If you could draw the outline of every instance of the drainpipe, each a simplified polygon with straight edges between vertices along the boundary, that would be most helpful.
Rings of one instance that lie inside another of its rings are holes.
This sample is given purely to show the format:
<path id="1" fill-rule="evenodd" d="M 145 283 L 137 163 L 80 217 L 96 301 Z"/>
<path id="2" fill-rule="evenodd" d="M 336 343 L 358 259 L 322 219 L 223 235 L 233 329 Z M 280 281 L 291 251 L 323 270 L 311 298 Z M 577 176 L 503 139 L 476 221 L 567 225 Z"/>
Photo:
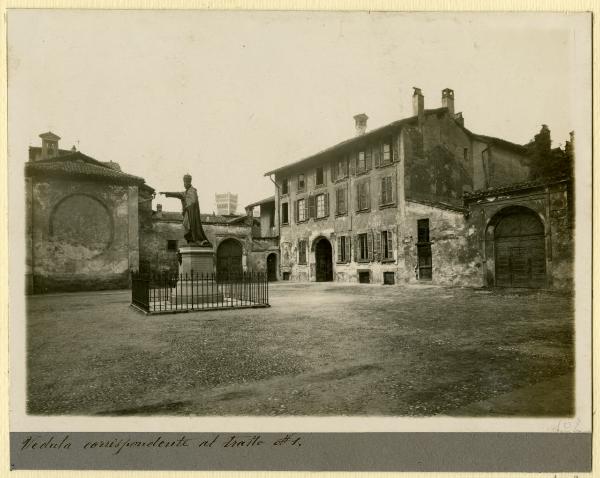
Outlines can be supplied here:
<path id="1" fill-rule="evenodd" d="M 281 228 L 280 207 L 277 207 L 278 199 L 280 196 L 279 187 L 277 183 L 273 179 L 271 174 L 267 175 L 271 181 L 275 185 L 276 191 L 276 199 L 275 204 L 277 211 L 276 210 L 277 216 L 277 227 L 278 231 L 279 245 L 278 244 L 280 254 L 278 262 L 278 270 L 279 280 L 283 279 L 282 278 L 281 267 L 281 250 L 280 246 L 281 236 L 280 232 Z M 289 215 L 289 209 L 288 212 Z"/>

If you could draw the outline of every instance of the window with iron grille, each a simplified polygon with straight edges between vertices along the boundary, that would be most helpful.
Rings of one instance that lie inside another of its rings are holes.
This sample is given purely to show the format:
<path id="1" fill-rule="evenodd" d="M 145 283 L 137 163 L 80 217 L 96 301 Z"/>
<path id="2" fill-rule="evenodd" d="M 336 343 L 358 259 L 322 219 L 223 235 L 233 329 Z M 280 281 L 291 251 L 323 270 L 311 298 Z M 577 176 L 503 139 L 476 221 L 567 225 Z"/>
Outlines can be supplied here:
<path id="1" fill-rule="evenodd" d="M 304 174 L 300 174 L 298 175 L 297 188 L 298 192 L 304 191 L 305 187 L 305 179 Z"/>
<path id="2" fill-rule="evenodd" d="M 289 217 L 288 204 L 287 202 L 281 204 L 281 218 L 282 224 L 286 225 L 287 224 L 289 223 Z"/>
<path id="3" fill-rule="evenodd" d="M 282 181 L 282 186 L 281 191 L 282 189 L 282 194 L 288 194 L 288 179 L 286 178 L 285 177 Z"/>
<path id="4" fill-rule="evenodd" d="M 357 184 L 357 210 L 360 211 L 368 210 L 370 207 L 370 183 L 367 181 L 365 181 Z"/>
<path id="5" fill-rule="evenodd" d="M 336 190 L 336 215 L 342 215 L 347 214 L 347 200 L 346 202 L 347 191 L 346 187 L 341 187 Z"/>
<path id="6" fill-rule="evenodd" d="M 392 176 L 388 176 L 381 178 L 381 187 L 380 204 L 383 205 L 391 204 L 394 202 L 393 195 L 393 189 Z"/>
<path id="7" fill-rule="evenodd" d="M 298 243 L 298 264 L 305 265 L 307 262 L 307 241 L 301 239 Z"/>
<path id="8" fill-rule="evenodd" d="M 393 259 L 393 258 L 392 231 L 381 231 L 381 255 L 382 259 Z"/>

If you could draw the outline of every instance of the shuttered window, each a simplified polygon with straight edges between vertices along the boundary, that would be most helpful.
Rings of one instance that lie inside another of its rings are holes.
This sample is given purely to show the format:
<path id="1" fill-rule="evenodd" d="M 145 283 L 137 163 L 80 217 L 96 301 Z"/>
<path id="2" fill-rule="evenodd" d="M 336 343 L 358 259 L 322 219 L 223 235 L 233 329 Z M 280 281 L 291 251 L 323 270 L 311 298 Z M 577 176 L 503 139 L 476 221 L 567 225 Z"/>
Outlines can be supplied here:
<path id="1" fill-rule="evenodd" d="M 281 206 L 281 216 L 282 224 L 288 224 L 289 222 L 289 218 L 288 203 L 282 203 Z"/>
<path id="2" fill-rule="evenodd" d="M 305 190 L 305 178 L 304 174 L 300 174 L 298 175 L 297 188 L 298 192 L 301 192 Z"/>
<path id="3" fill-rule="evenodd" d="M 296 214 L 297 222 L 302 222 L 306 220 L 306 203 L 305 199 L 299 199 L 296 203 Z"/>
<path id="4" fill-rule="evenodd" d="M 392 231 L 381 231 L 381 258 L 385 260 L 386 259 L 393 259 Z"/>
<path id="5" fill-rule="evenodd" d="M 325 194 L 320 194 L 316 196 L 316 218 L 322 218 L 329 216 L 329 208 L 328 193 L 323 193 Z"/>
<path id="6" fill-rule="evenodd" d="M 316 173 L 315 182 L 316 186 L 321 186 L 325 184 L 325 179 L 324 168 L 320 167 L 316 169 Z"/>
<path id="7" fill-rule="evenodd" d="M 350 261 L 350 238 L 347 236 L 339 236 L 337 239 L 337 263 L 346 263 Z"/>
<path id="8" fill-rule="evenodd" d="M 301 241 L 298 241 L 298 264 L 305 265 L 306 265 L 307 261 L 307 241 L 303 240 L 299 240 Z"/>
<path id="9" fill-rule="evenodd" d="M 373 254 L 373 240 L 372 234 L 367 233 L 363 233 L 356 236 L 357 240 L 356 247 L 356 256 L 357 261 L 366 262 L 372 260 Z"/>
<path id="10" fill-rule="evenodd" d="M 357 157 L 357 173 L 361 173 L 366 171 L 366 155 L 365 151 L 359 151 Z"/>
<path id="11" fill-rule="evenodd" d="M 336 215 L 342 215 L 347 214 L 347 187 L 341 187 L 336 190 Z"/>
<path id="12" fill-rule="evenodd" d="M 287 178 L 283 178 L 282 183 L 282 189 L 281 187 L 282 193 L 283 195 L 288 194 L 288 189 L 289 183 Z"/>
<path id="13" fill-rule="evenodd" d="M 392 176 L 387 176 L 382 178 L 381 177 L 380 198 L 379 196 L 380 202 L 379 200 L 380 205 L 386 205 L 394 203 L 393 194 L 393 187 Z"/>
<path id="14" fill-rule="evenodd" d="M 392 147 L 390 142 L 385 142 L 382 144 L 382 148 L 381 165 L 391 164 L 392 160 Z"/>
<path id="15" fill-rule="evenodd" d="M 368 181 L 364 181 L 357 184 L 357 210 L 360 211 L 368 210 L 370 207 L 370 184 Z"/>

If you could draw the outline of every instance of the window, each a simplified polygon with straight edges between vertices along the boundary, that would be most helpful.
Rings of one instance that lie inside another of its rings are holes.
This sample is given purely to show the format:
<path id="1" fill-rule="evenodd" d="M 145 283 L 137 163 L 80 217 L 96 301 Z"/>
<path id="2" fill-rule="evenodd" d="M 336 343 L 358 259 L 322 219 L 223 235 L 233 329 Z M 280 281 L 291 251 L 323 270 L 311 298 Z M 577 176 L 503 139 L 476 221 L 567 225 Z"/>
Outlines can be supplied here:
<path id="1" fill-rule="evenodd" d="M 296 203 L 296 214 L 297 222 L 302 222 L 306 220 L 306 203 L 305 199 L 299 199 Z"/>
<path id="2" fill-rule="evenodd" d="M 370 271 L 358 271 L 359 283 L 370 283 Z"/>
<path id="3" fill-rule="evenodd" d="M 321 218 L 325 217 L 329 215 L 328 207 L 327 194 L 320 194 L 316 196 L 316 216 L 317 218 Z"/>
<path id="4" fill-rule="evenodd" d="M 178 241 L 176 240 L 167 240 L 167 250 L 170 251 L 177 251 L 178 249 Z"/>
<path id="5" fill-rule="evenodd" d="M 345 263 L 350 261 L 350 242 L 349 237 L 345 236 L 341 236 L 337 238 L 337 263 Z"/>
<path id="6" fill-rule="evenodd" d="M 289 218 L 288 203 L 282 203 L 281 206 L 281 218 L 282 224 L 288 224 L 289 222 Z"/>
<path id="7" fill-rule="evenodd" d="M 283 272 L 283 280 L 285 281 L 289 281 L 290 279 L 290 272 Z"/>
<path id="8" fill-rule="evenodd" d="M 288 194 L 288 179 L 286 178 L 285 177 L 282 181 L 282 193 L 283 195 Z"/>
<path id="9" fill-rule="evenodd" d="M 344 159 L 339 160 L 337 164 L 337 172 L 336 179 L 340 179 L 347 178 L 348 176 L 348 162 L 346 158 L 342 158 Z"/>
<path id="10" fill-rule="evenodd" d="M 357 184 L 357 210 L 360 211 L 368 210 L 370 207 L 370 182 L 366 181 Z"/>
<path id="11" fill-rule="evenodd" d="M 429 242 L 429 219 L 420 219 L 422 220 L 418 220 L 417 224 L 418 228 L 418 242 L 421 243 Z"/>
<path id="12" fill-rule="evenodd" d="M 394 272 L 385 272 L 383 273 L 384 285 L 391 285 L 395 284 L 395 276 Z"/>
<path id="13" fill-rule="evenodd" d="M 305 179 L 304 174 L 299 174 L 298 176 L 297 189 L 299 192 L 304 191 L 305 187 Z"/>
<path id="14" fill-rule="evenodd" d="M 381 161 L 382 165 L 389 164 L 392 162 L 392 150 L 391 143 L 387 142 L 382 144 L 382 154 Z"/>
<path id="15" fill-rule="evenodd" d="M 432 280 L 432 252 L 430 240 L 429 219 L 423 219 L 417 221 L 418 235 L 417 249 L 418 271 L 418 276 L 419 280 Z"/>
<path id="16" fill-rule="evenodd" d="M 381 255 L 382 259 L 393 259 L 394 255 L 393 256 L 392 231 L 381 231 Z"/>
<path id="17" fill-rule="evenodd" d="M 468 160 L 469 155 L 469 151 L 468 148 L 464 148 L 463 151 L 463 156 L 465 160 Z"/>
<path id="18" fill-rule="evenodd" d="M 341 187 L 336 190 L 336 215 L 343 215 L 347 213 L 347 200 L 346 202 L 347 191 L 346 187 Z"/>
<path id="19" fill-rule="evenodd" d="M 365 171 L 366 171 L 366 158 L 365 151 L 360 151 L 359 153 L 358 151 L 357 164 L 357 173 L 361 173 Z"/>
<path id="20" fill-rule="evenodd" d="M 382 178 L 381 179 L 381 188 L 380 201 L 380 205 L 385 205 L 394 203 L 393 194 L 393 189 L 392 176 L 387 176 Z"/>
<path id="21" fill-rule="evenodd" d="M 364 233 L 362 234 L 358 234 L 357 239 L 357 259 L 360 261 L 369 261 L 369 253 L 368 234 Z"/>
<path id="22" fill-rule="evenodd" d="M 320 186 L 325 184 L 324 181 L 324 171 L 322 167 L 316 169 L 316 186 Z"/>
<path id="23" fill-rule="evenodd" d="M 307 246 L 306 248 L 307 241 L 303 240 L 298 241 L 298 264 L 305 265 L 306 265 L 307 261 Z"/>

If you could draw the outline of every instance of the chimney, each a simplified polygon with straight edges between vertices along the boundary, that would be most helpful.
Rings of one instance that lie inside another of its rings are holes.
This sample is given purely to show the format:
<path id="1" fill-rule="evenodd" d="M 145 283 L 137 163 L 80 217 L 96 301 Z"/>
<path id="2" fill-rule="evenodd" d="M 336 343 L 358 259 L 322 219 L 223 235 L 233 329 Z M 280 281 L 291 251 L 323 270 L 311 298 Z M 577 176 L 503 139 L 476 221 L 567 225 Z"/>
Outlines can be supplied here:
<path id="1" fill-rule="evenodd" d="M 354 116 L 356 131 L 356 136 L 359 136 L 364 135 L 367 127 L 367 123 L 368 117 L 366 114 L 362 113 Z"/>
<path id="2" fill-rule="evenodd" d="M 422 124 L 424 117 L 424 97 L 420 88 L 416 87 L 413 87 L 414 91 L 413 96 L 413 116 L 417 116 L 419 124 Z"/>
<path id="3" fill-rule="evenodd" d="M 42 140 L 42 147 L 41 158 L 42 160 L 55 157 L 59 155 L 58 141 L 61 139 L 60 137 L 51 132 L 39 134 L 39 136 Z"/>
<path id="4" fill-rule="evenodd" d="M 456 113 L 454 116 L 455 121 L 461 126 L 464 127 L 464 118 L 462 112 L 458 112 L 460 113 Z"/>
<path id="5" fill-rule="evenodd" d="M 452 89 L 446 88 L 442 91 L 442 107 L 444 107 L 448 108 L 448 111 L 451 116 L 451 118 L 454 114 L 454 92 Z"/>

